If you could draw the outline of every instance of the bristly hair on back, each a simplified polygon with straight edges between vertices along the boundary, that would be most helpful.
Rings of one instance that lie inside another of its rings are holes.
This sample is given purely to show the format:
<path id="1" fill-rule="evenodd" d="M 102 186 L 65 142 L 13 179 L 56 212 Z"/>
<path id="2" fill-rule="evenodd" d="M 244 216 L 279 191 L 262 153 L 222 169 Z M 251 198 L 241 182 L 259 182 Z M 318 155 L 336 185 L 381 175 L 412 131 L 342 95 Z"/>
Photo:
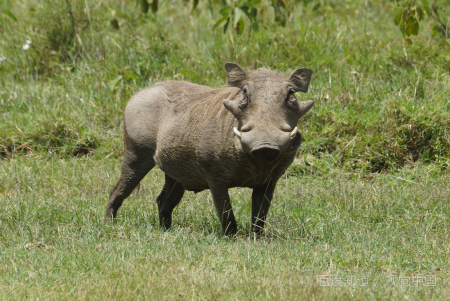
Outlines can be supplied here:
<path id="1" fill-rule="evenodd" d="M 232 127 L 234 123 L 234 118 L 230 112 L 224 107 L 223 102 L 224 99 L 234 99 L 240 96 L 242 93 L 240 89 L 235 87 L 227 87 L 225 88 L 219 88 L 205 91 L 194 95 L 187 101 L 177 104 L 174 108 L 175 113 L 179 115 L 189 114 L 189 122 L 192 127 L 190 128 L 195 129 L 200 124 L 207 120 L 217 119 L 223 121 L 229 114 L 230 124 L 225 125 L 227 128 L 231 126 Z"/>
<path id="2" fill-rule="evenodd" d="M 252 71 L 248 72 L 249 74 L 248 80 L 250 81 L 259 82 L 264 81 L 277 82 L 281 82 L 286 81 L 288 76 L 285 74 L 270 69 L 264 68 L 259 68 L 259 69 Z"/>
<path id="3" fill-rule="evenodd" d="M 235 99 L 241 95 L 241 89 L 234 87 L 227 87 L 223 88 L 219 88 L 208 90 L 192 95 L 189 100 L 177 104 L 174 108 L 175 114 L 184 114 L 189 113 L 190 122 L 194 127 L 206 120 L 216 119 L 223 120 L 228 114 L 231 115 L 228 110 L 224 107 L 223 102 L 224 99 Z M 264 68 L 259 69 L 248 72 L 248 80 L 256 82 L 266 81 L 271 82 L 282 82 L 287 80 L 287 76 L 276 71 Z M 234 116 L 233 118 L 230 120 L 234 120 Z"/>

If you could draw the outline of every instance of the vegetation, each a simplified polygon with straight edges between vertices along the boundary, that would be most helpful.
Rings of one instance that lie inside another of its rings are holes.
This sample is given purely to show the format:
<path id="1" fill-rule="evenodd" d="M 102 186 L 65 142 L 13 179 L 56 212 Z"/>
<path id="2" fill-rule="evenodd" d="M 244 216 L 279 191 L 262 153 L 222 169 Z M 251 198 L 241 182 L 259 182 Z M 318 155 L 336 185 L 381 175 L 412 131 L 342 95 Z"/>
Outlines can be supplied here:
<path id="1" fill-rule="evenodd" d="M 274 6 L 272 1 L 228 3 L 200 1 L 188 3 L 172 1 L 114 1 L 0 0 L 0 299 L 142 299 L 154 296 L 169 299 L 400 299 L 440 299 L 449 294 L 449 230 L 450 101 L 449 8 L 445 1 L 400 1 L 286 1 L 284 6 Z M 233 61 L 247 68 L 269 67 L 287 73 L 302 66 L 314 69 L 310 91 L 297 97 L 315 99 L 316 105 L 300 122 L 299 127 L 304 139 L 299 155 L 277 187 L 264 239 L 257 240 L 250 234 L 250 191 L 236 188 L 230 194 L 242 231 L 233 239 L 222 237 L 209 192 L 187 194 L 174 215 L 174 229 L 166 233 L 158 227 L 155 201 L 164 181 L 160 170 L 153 170 L 123 206 L 115 223 L 105 224 L 102 219 L 108 193 L 119 175 L 122 146 L 123 106 L 135 92 L 160 80 L 186 80 L 211 86 L 225 85 L 224 62 Z M 339 277 L 368 277 L 368 286 L 321 287 L 317 277 L 324 274 Z M 412 284 L 412 276 L 436 275 L 436 287 Z M 391 275 L 411 277 L 411 286 L 392 286 Z M 405 27 L 412 18 L 417 20 L 420 30 Z M 241 15 L 233 5 L 244 7 Z"/>

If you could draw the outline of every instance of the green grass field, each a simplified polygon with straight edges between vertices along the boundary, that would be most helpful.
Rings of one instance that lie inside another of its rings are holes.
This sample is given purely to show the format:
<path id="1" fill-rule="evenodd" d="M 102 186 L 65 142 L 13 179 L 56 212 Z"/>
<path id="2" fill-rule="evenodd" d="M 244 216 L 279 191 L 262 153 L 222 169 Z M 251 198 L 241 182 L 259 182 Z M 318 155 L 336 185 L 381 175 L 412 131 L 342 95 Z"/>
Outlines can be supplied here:
<path id="1" fill-rule="evenodd" d="M 394 26 L 395 9 L 390 1 L 297 1 L 285 27 L 262 21 L 258 33 L 245 29 L 241 37 L 212 27 L 219 16 L 220 3 L 201 2 L 192 15 L 182 2 L 162 2 L 157 13 L 142 14 L 133 1 L 73 1 L 68 7 L 65 1 L 0 1 L 0 58 L 8 57 L 0 63 L 0 300 L 152 300 L 156 299 L 179 300 L 325 300 L 329 299 L 384 300 L 442 300 L 449 296 L 450 248 L 450 186 L 450 40 L 432 35 L 433 19 L 425 19 L 413 44 L 405 47 L 415 68 L 405 60 L 400 30 Z M 209 191 L 186 194 L 174 213 L 173 230 L 160 230 L 155 199 L 163 185 L 163 173 L 155 167 L 122 206 L 114 223 L 104 223 L 103 215 L 109 192 L 119 177 L 122 156 L 123 108 L 132 94 L 156 82 L 169 79 L 186 80 L 211 86 L 224 86 L 226 77 L 223 65 L 230 60 L 246 68 L 268 67 L 288 73 L 301 66 L 315 70 L 308 94 L 297 95 L 302 99 L 315 99 L 316 106 L 300 121 L 299 128 L 305 140 L 295 161 L 277 186 L 264 237 L 257 239 L 250 233 L 251 190 L 235 188 L 229 191 L 240 231 L 235 239 L 222 236 Z M 442 7 L 441 17 L 449 24 L 448 4 L 444 1 L 435 2 Z M 28 39 L 31 43 L 28 50 L 21 49 Z M 110 25 L 113 19 L 118 21 L 118 29 Z M 2 11 L 10 11 L 18 21 L 9 16 Z"/>

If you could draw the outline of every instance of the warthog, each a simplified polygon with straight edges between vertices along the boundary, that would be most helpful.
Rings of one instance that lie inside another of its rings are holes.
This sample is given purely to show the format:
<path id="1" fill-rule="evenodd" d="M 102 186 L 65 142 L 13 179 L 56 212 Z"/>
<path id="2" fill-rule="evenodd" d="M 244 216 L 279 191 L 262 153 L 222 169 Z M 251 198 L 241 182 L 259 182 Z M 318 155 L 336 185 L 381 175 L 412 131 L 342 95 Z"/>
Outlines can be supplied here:
<path id="1" fill-rule="evenodd" d="M 248 72 L 235 63 L 225 63 L 229 88 L 212 88 L 187 82 L 169 81 L 158 83 L 135 94 L 127 104 L 124 115 L 124 149 L 122 171 L 118 182 L 111 191 L 106 211 L 106 218 L 114 218 L 123 202 L 147 173 L 156 165 L 165 173 L 165 184 L 157 200 L 160 224 L 167 229 L 171 226 L 173 209 L 179 204 L 185 190 L 197 192 L 210 189 L 223 232 L 228 235 L 236 233 L 237 227 L 228 192 L 229 187 L 252 187 L 252 230 L 258 234 L 262 233 L 277 181 L 294 159 L 302 139 L 297 130 L 298 121 L 314 104 L 313 100 L 297 101 L 294 92 L 307 92 L 312 72 L 309 68 L 296 69 L 288 78 L 274 71 L 264 69 Z"/>

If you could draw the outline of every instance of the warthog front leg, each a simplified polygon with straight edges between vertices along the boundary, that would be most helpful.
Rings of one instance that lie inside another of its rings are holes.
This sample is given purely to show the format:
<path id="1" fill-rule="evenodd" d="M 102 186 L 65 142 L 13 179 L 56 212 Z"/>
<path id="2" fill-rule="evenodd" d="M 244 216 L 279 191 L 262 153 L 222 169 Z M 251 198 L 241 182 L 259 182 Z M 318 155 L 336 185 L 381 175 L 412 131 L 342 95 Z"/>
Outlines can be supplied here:
<path id="1" fill-rule="evenodd" d="M 257 235 L 261 235 L 263 233 L 266 219 L 270 206 L 277 180 L 270 179 L 272 180 L 267 184 L 258 186 L 253 189 L 252 196 L 252 229 Z"/>
<path id="2" fill-rule="evenodd" d="M 210 188 L 216 210 L 218 216 L 221 223 L 223 233 L 226 235 L 232 235 L 236 234 L 237 230 L 237 225 L 234 214 L 232 208 L 228 192 L 228 188 L 224 186 L 220 185 L 211 185 L 210 183 Z"/>
<path id="3" fill-rule="evenodd" d="M 171 227 L 173 209 L 178 205 L 182 198 L 185 190 L 181 184 L 172 178 L 165 174 L 165 183 L 163 189 L 157 199 L 157 204 L 158 204 L 160 224 L 163 228 L 168 229 Z"/>

